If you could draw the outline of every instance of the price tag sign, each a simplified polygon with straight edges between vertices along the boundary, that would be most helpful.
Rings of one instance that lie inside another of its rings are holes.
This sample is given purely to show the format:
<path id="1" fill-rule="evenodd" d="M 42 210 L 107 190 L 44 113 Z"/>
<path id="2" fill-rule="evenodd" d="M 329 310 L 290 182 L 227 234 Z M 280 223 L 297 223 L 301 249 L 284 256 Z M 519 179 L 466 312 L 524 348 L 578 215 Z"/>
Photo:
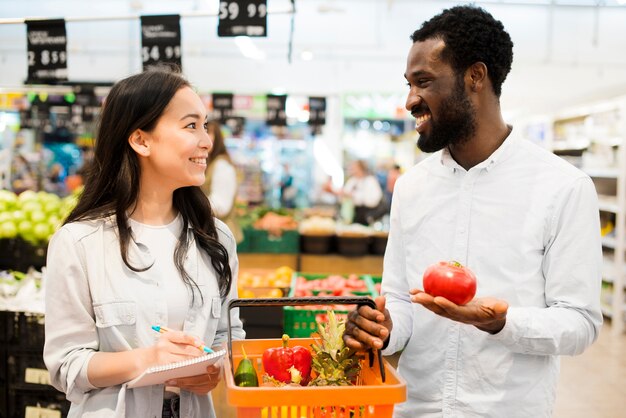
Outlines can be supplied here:
<path id="1" fill-rule="evenodd" d="M 225 123 L 226 119 L 233 114 L 233 93 L 212 93 L 212 104 L 216 119 L 220 120 L 221 123 Z"/>
<path id="2" fill-rule="evenodd" d="M 56 81 L 66 81 L 68 77 L 67 64 L 67 39 L 64 19 L 56 19 L 52 20 L 26 20 L 27 31 L 28 76 L 27 83 L 31 84 L 42 83 L 52 83 Z"/>
<path id="3" fill-rule="evenodd" d="M 313 126 L 317 126 L 324 125 L 326 121 L 325 115 L 326 111 L 326 97 L 309 97 L 309 119 L 308 124 Z"/>
<path id="4" fill-rule="evenodd" d="M 218 37 L 225 37 L 244 36 L 257 37 L 267 37 L 267 0 L 231 0 L 229 1 L 219 1 L 219 8 Z"/>
<path id="5" fill-rule="evenodd" d="M 273 95 L 269 94 L 271 95 L 267 95 L 267 117 L 266 121 L 268 126 L 287 126 L 286 107 L 286 103 L 287 95 Z"/>
<path id="6" fill-rule="evenodd" d="M 141 50 L 143 69 L 158 63 L 166 63 L 175 64 L 178 68 L 182 70 L 181 52 L 181 42 L 180 19 L 180 15 L 162 15 L 158 16 L 141 16 L 142 49 Z"/>

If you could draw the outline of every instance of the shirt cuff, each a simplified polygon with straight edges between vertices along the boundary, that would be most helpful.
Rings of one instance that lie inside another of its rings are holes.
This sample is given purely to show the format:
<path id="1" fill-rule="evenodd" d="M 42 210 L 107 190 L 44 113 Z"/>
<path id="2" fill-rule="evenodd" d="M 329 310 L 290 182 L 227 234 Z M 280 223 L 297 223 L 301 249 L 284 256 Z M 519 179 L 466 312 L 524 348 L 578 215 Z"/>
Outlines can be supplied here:
<path id="1" fill-rule="evenodd" d="M 510 307 L 507 312 L 506 321 L 505 326 L 497 334 L 489 334 L 489 338 L 499 342 L 508 347 L 512 347 L 518 345 L 521 338 L 525 334 L 525 330 L 530 326 L 530 317 L 522 308 Z"/>

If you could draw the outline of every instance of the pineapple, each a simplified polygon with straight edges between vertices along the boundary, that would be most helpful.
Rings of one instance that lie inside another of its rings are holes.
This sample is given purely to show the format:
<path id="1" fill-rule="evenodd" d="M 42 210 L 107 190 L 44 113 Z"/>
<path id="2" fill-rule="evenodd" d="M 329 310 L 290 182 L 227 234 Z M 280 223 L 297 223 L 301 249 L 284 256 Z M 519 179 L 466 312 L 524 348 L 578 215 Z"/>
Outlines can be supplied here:
<path id="1" fill-rule="evenodd" d="M 337 319 L 332 309 L 328 313 L 328 324 L 318 323 L 319 338 L 315 338 L 315 342 L 311 346 L 313 350 L 312 369 L 318 374 L 309 384 L 309 386 L 346 386 L 353 385 L 360 371 L 360 358 L 355 351 L 345 346 L 343 339 L 343 335 L 345 328 L 345 320 Z"/>

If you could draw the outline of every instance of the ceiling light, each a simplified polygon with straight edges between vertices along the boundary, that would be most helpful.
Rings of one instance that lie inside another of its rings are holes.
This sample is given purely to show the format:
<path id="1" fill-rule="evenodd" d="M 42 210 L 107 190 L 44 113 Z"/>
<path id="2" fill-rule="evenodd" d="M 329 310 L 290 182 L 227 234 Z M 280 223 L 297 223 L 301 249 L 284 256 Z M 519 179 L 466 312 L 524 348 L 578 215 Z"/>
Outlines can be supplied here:
<path id="1" fill-rule="evenodd" d="M 314 56 L 312 52 L 308 50 L 306 50 L 301 52 L 301 59 L 304 61 L 309 61 L 313 60 Z"/>
<path id="2" fill-rule="evenodd" d="M 245 36 L 239 36 L 235 38 L 235 42 L 240 51 L 245 57 L 256 60 L 263 60 L 266 58 L 265 53 L 256 46 L 249 37 Z"/>

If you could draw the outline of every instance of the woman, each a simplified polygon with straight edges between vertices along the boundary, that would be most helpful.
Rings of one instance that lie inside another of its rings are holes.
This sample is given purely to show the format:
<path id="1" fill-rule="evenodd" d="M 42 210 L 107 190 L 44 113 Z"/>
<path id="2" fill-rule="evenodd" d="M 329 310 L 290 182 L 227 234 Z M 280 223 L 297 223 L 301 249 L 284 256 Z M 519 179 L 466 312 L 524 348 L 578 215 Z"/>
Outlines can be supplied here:
<path id="1" fill-rule="evenodd" d="M 365 225 L 369 225 L 373 221 L 383 215 L 379 213 L 379 207 L 384 204 L 382 189 L 377 179 L 370 173 L 366 164 L 363 160 L 354 160 L 349 167 L 349 177 L 344 186 L 342 192 L 342 197 L 351 199 L 354 206 L 354 217 L 353 222 Z"/>
<path id="2" fill-rule="evenodd" d="M 53 384 L 72 402 L 69 417 L 160 417 L 170 416 L 215 417 L 209 393 L 219 381 L 219 368 L 211 365 L 204 375 L 178 379 L 167 384 L 130 389 L 124 385 L 148 367 L 182 360 L 202 354 L 196 346 L 200 341 L 209 346 L 221 344 L 227 337 L 227 301 L 236 297 L 238 265 L 234 238 L 222 222 L 212 217 L 209 203 L 199 187 L 205 180 L 206 160 L 211 149 L 211 141 L 205 130 L 206 110 L 200 98 L 180 75 L 158 68 L 124 79 L 113 86 L 104 104 L 96 140 L 95 155 L 79 202 L 50 242 L 48 252 L 46 282 L 46 337 L 44 357 Z M 240 339 L 244 337 L 237 310 L 231 310 L 233 338 Z M 150 329 L 152 325 L 169 327 L 172 331 L 159 334 Z"/>
<path id="3" fill-rule="evenodd" d="M 214 121 L 207 122 L 207 132 L 212 141 L 213 146 L 210 152 L 207 164 L 206 179 L 202 187 L 203 191 L 208 197 L 215 216 L 226 224 L 230 229 L 238 244 L 243 238 L 243 234 L 236 220 L 235 204 L 237 189 L 237 175 L 236 170 L 228 153 L 221 130 L 219 123 Z"/>

